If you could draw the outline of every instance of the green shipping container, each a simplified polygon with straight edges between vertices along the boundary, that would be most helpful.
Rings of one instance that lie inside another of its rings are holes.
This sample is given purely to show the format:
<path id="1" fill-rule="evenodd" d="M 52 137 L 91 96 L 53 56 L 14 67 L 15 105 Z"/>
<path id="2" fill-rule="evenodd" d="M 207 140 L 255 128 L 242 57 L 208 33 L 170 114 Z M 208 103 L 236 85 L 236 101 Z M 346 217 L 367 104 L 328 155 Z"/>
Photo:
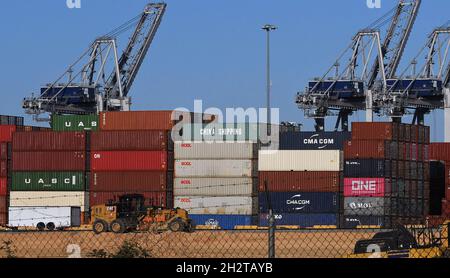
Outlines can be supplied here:
<path id="1" fill-rule="evenodd" d="M 99 122 L 99 116 L 96 114 L 92 114 L 90 115 L 53 115 L 51 124 L 53 131 L 90 131 L 90 130 L 94 131 L 98 130 Z"/>
<path id="2" fill-rule="evenodd" d="M 85 191 L 85 174 L 82 172 L 12 172 L 12 181 L 11 190 L 14 191 Z"/>

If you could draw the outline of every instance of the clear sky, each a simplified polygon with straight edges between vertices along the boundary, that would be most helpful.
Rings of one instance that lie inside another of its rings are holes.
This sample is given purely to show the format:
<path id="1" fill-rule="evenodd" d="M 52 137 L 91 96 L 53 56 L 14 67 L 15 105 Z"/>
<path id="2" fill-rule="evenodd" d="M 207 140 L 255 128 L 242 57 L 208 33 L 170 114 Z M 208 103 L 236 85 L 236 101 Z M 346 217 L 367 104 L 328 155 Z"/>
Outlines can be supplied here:
<path id="1" fill-rule="evenodd" d="M 368 9 L 365 0 L 166 0 L 168 9 L 152 46 L 132 89 L 133 110 L 158 109 L 172 109 L 178 107 L 192 108 L 194 99 L 202 99 L 205 107 L 263 107 L 265 103 L 265 33 L 259 28 L 266 23 L 276 24 L 279 28 L 272 36 L 272 56 L 273 106 L 280 108 L 281 120 L 305 123 L 305 129 L 312 129 L 312 121 L 303 119 L 303 112 L 296 107 L 294 100 L 295 93 L 305 87 L 309 78 L 322 75 L 334 61 L 340 52 L 346 47 L 357 30 L 366 26 L 392 8 L 398 1 L 382 0 L 382 9 Z M 82 9 L 67 9 L 66 0 L 18 0 L 14 1 L 2 1 L 0 9 L 0 48 L 1 52 L 0 73 L 1 93 L 0 114 L 23 115 L 21 100 L 33 92 L 37 92 L 41 85 L 54 81 L 87 47 L 96 36 L 106 33 L 139 13 L 148 1 L 144 0 L 81 0 Z M 424 0 L 403 60 L 408 62 L 422 46 L 431 30 L 449 20 L 450 0 Z M 432 139 L 440 141 L 443 137 L 442 110 L 427 117 L 427 124 L 432 124 Z M 364 120 L 363 115 L 356 115 L 351 120 Z M 334 117 L 328 123 L 328 127 L 334 126 Z M 27 122 L 32 123 L 28 116 Z"/>

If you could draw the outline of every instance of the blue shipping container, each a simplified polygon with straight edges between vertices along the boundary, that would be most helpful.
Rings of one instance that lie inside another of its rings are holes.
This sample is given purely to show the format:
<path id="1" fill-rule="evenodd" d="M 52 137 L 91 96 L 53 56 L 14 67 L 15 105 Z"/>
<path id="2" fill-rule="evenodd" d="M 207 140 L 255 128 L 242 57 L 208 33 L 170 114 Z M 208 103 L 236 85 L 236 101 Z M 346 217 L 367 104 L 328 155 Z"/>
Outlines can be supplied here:
<path id="1" fill-rule="evenodd" d="M 358 227 L 356 226 L 379 226 L 381 227 L 385 225 L 385 220 L 388 218 L 385 216 L 374 216 L 354 215 L 344 215 L 343 218 L 343 228 L 349 229 L 353 229 Z"/>
<path id="2" fill-rule="evenodd" d="M 307 227 L 311 227 L 319 225 L 325 226 L 331 226 L 329 225 L 337 226 L 338 222 L 338 214 L 309 214 L 287 213 L 275 214 L 274 213 L 275 221 L 275 225 L 294 225 L 307 228 Z M 268 213 L 261 213 L 259 220 L 259 226 L 266 227 L 268 226 Z"/>
<path id="3" fill-rule="evenodd" d="M 295 192 L 269 192 L 269 197 L 274 213 L 337 213 L 339 209 L 339 193 Z M 266 193 L 259 193 L 259 206 L 260 212 L 264 213 L 268 212 L 267 198 Z"/>
<path id="4" fill-rule="evenodd" d="M 214 226 L 218 226 L 225 230 L 231 230 L 235 228 L 235 226 L 243 226 L 256 225 L 255 216 L 245 215 L 208 215 L 190 214 L 189 216 L 192 220 L 194 226 L 199 225 Z"/>
<path id="5" fill-rule="evenodd" d="M 280 134 L 280 138 L 279 149 L 282 150 L 342 150 L 344 145 L 345 141 L 350 140 L 351 136 L 351 132 L 284 132 Z"/>

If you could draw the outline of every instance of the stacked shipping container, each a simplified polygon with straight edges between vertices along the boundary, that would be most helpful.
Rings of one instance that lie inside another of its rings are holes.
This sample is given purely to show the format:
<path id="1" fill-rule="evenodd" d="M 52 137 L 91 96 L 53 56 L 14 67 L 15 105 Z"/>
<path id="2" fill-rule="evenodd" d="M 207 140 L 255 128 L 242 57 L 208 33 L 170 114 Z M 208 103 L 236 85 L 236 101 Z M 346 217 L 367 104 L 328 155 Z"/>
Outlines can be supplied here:
<path id="1" fill-rule="evenodd" d="M 249 225 L 254 224 L 257 212 L 256 194 L 257 180 L 257 156 L 258 152 L 257 145 L 251 142 L 221 141 L 222 142 L 175 142 L 175 179 L 174 184 L 175 206 L 188 210 L 195 225 L 214 225 L 226 229 L 232 229 L 238 225 Z"/>
<path id="2" fill-rule="evenodd" d="M 345 143 L 344 151 L 345 160 L 344 165 L 344 176 L 343 227 L 350 228 L 357 226 L 389 226 L 397 222 L 407 221 L 409 223 L 414 223 L 427 214 L 428 201 L 427 192 L 429 186 L 428 155 L 429 127 L 392 123 L 382 123 L 352 123 L 352 140 Z"/>
<path id="3" fill-rule="evenodd" d="M 441 211 L 442 216 L 447 217 L 450 215 L 450 143 L 431 143 L 430 146 L 430 160 L 432 160 L 432 165 L 430 162 L 430 171 L 434 171 L 433 172 L 432 178 L 430 186 L 430 209 L 432 209 L 433 214 L 437 214 Z M 439 205 L 439 200 L 441 201 Z"/>
<path id="4" fill-rule="evenodd" d="M 297 132 L 289 131 L 280 133 L 280 150 L 275 152 L 271 151 L 261 151 L 259 155 L 259 198 L 260 226 L 268 226 L 268 217 L 269 201 L 274 213 L 276 225 L 294 225 L 303 227 L 324 226 L 338 226 L 339 198 L 342 169 L 342 150 L 344 141 L 350 137 L 349 132 L 322 132 L 318 133 L 312 132 Z"/>

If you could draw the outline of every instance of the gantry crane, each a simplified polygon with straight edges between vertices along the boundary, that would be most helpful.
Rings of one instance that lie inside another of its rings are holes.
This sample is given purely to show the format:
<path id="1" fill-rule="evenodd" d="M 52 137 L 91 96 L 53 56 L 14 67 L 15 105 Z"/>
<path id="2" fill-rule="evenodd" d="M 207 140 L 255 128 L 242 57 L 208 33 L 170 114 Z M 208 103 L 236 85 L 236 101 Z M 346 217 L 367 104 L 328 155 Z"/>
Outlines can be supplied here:
<path id="1" fill-rule="evenodd" d="M 40 114 L 46 113 L 69 114 L 89 114 L 104 111 L 126 111 L 130 109 L 131 101 L 129 94 L 130 90 L 142 63 L 154 38 L 166 9 L 166 3 L 151 3 L 146 5 L 142 13 L 107 34 L 96 39 L 75 63 L 71 65 L 56 81 L 41 88 L 39 95 L 25 98 L 23 102 L 23 107 L 26 113 L 33 115 L 35 120 L 49 120 L 46 118 L 39 118 Z M 117 36 L 128 31 L 135 27 L 127 45 L 119 58 L 118 54 Z"/>
<path id="2" fill-rule="evenodd" d="M 401 0 L 397 6 L 366 28 L 360 31 L 354 36 L 350 45 L 338 58 L 331 68 L 321 77 L 309 82 L 308 86 L 304 92 L 297 93 L 296 102 L 300 109 L 304 110 L 306 117 L 314 118 L 316 123 L 315 127 L 317 131 L 324 131 L 325 117 L 335 115 L 330 111 L 338 110 L 338 117 L 335 127 L 336 131 L 341 124 L 341 130 L 348 130 L 348 117 L 356 110 L 367 110 L 367 120 L 372 121 L 373 110 L 378 110 L 374 105 L 374 92 L 381 91 L 386 87 L 386 79 L 391 78 L 395 73 L 417 16 L 421 2 L 421 0 L 407 1 Z M 390 24 L 382 42 L 379 29 L 390 22 Z M 344 62 L 344 70 L 340 71 L 339 67 L 346 58 L 348 62 Z M 334 68 L 335 75 L 331 76 Z"/>
<path id="3" fill-rule="evenodd" d="M 431 111 L 437 109 L 444 109 L 445 121 L 445 140 L 450 143 L 450 104 L 449 100 L 450 80 L 450 61 L 448 61 L 450 46 L 450 22 L 449 22 L 435 29 L 430 35 L 426 44 L 413 59 L 405 70 L 399 76 L 387 80 L 387 87 L 381 92 L 378 106 L 381 107 L 382 115 L 401 121 L 401 118 L 411 110 L 414 110 L 413 124 L 424 125 L 424 116 Z M 418 59 L 425 55 L 424 63 L 417 73 L 416 69 L 419 60 Z"/>

